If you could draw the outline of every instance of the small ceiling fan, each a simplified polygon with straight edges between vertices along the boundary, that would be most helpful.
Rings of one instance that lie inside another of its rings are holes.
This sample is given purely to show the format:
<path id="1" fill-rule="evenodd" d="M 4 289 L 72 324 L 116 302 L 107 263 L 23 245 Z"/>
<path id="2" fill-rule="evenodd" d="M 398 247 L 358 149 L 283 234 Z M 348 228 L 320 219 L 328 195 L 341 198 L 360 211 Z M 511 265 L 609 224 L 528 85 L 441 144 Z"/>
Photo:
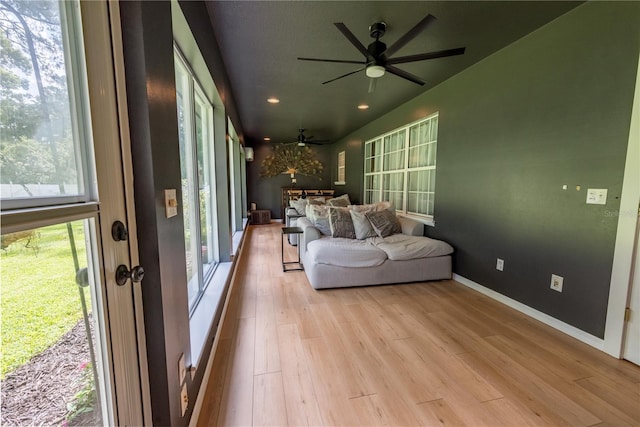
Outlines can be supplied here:
<path id="1" fill-rule="evenodd" d="M 323 143 L 330 142 L 330 140 L 312 140 L 313 136 L 307 137 L 303 134 L 306 129 L 301 128 L 297 130 L 299 131 L 299 133 L 296 141 L 289 142 L 284 144 L 295 144 L 298 146 L 303 147 L 308 144 L 315 145 L 323 145 Z"/>
<path id="2" fill-rule="evenodd" d="M 406 63 L 459 55 L 465 53 L 465 47 L 392 58 L 392 55 L 414 38 L 436 19 L 433 15 L 429 14 L 389 47 L 383 42 L 379 40 L 386 32 L 386 23 L 382 22 L 373 23 L 369 28 L 370 36 L 376 40 L 366 48 L 343 23 L 333 23 L 337 28 L 365 57 L 363 61 L 298 57 L 297 60 L 323 62 L 358 64 L 364 65 L 358 69 L 324 82 L 321 84 L 326 84 L 359 72 L 365 70 L 366 75 L 371 78 L 369 92 L 373 91 L 376 79 L 383 76 L 387 72 L 420 85 L 424 85 L 424 81 L 418 77 L 394 66 L 396 64 Z"/>

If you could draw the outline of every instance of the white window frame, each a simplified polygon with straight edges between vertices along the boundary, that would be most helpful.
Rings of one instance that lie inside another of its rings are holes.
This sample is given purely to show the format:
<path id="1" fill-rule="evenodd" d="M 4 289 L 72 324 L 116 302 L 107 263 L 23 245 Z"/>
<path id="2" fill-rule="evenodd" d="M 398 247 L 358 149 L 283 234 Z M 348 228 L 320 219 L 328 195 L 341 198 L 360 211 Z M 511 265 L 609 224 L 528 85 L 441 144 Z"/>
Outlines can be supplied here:
<path id="1" fill-rule="evenodd" d="M 364 177 L 364 203 L 372 203 L 389 199 L 385 194 L 385 184 L 390 183 L 389 178 L 393 175 L 397 178 L 398 174 L 402 174 L 402 186 L 386 191 L 386 193 L 393 192 L 401 199 L 401 203 L 394 203 L 396 212 L 405 216 L 413 218 L 425 224 L 435 226 L 435 182 L 437 143 L 437 130 L 439 113 L 437 112 L 428 116 L 366 141 L 365 142 L 363 173 Z M 410 172 L 433 171 L 431 174 L 433 181 L 427 190 L 410 191 L 408 184 Z M 429 145 L 433 145 L 432 164 L 410 167 L 410 150 L 423 145 L 428 151 Z M 417 193 L 427 196 L 427 212 L 413 212 L 409 210 L 408 205 L 409 195 Z M 427 123 L 431 124 L 428 141 L 422 141 L 417 145 L 411 146 L 411 129 Z M 402 167 L 392 167 L 388 162 L 394 155 L 402 155 Z M 395 136 L 399 139 L 404 138 L 402 146 L 391 149 L 391 141 Z M 433 207 L 429 210 L 430 202 Z"/>
<path id="2" fill-rule="evenodd" d="M 338 152 L 337 161 L 337 181 L 333 184 L 338 185 L 346 185 L 346 154 L 345 150 Z"/>
<path id="3" fill-rule="evenodd" d="M 86 73 L 85 64 L 84 46 L 78 7 L 74 2 L 73 5 L 60 8 L 62 39 L 67 85 L 75 159 L 77 191 L 71 194 L 17 198 L 2 198 L 2 212 L 17 209 L 30 209 L 51 206 L 51 207 L 96 201 L 98 197 L 96 181 L 96 174 L 93 164 L 93 139 L 90 129 L 91 125 L 88 86 L 88 79 Z"/>
<path id="4" fill-rule="evenodd" d="M 210 245 L 213 250 L 213 259 L 205 270 L 200 251 L 193 251 L 196 258 L 195 263 L 198 270 L 189 281 L 197 280 L 198 294 L 189 305 L 189 311 L 192 316 L 208 287 L 219 263 L 219 255 L 217 249 L 217 244 L 213 244 L 218 238 L 216 195 L 214 191 L 216 187 L 215 178 L 215 151 L 213 138 L 215 133 L 213 118 L 213 104 L 204 91 L 190 65 L 175 42 L 174 45 L 174 59 L 185 72 L 189 79 L 187 99 L 190 109 L 191 119 L 185 120 L 190 128 L 186 130 L 186 136 L 192 140 L 186 142 L 192 158 L 188 159 L 192 165 L 192 169 L 197 169 L 197 143 L 195 133 L 195 109 L 196 97 L 205 102 L 206 116 L 201 118 L 208 128 L 209 146 L 207 150 L 208 158 L 207 162 L 210 168 L 208 185 L 212 192 L 210 197 L 211 203 L 207 208 L 211 216 L 211 224 L 206 224 L 211 234 L 208 238 L 210 239 Z M 192 218 L 183 218 L 184 221 L 191 221 L 190 227 L 197 247 L 201 247 L 201 235 L 200 208 L 199 203 L 191 207 L 197 215 Z M 199 185 L 194 185 L 194 193 L 190 195 L 199 201 Z M 197 170 L 189 170 L 193 176 L 197 177 Z M 197 221 L 192 221 L 194 217 Z"/>

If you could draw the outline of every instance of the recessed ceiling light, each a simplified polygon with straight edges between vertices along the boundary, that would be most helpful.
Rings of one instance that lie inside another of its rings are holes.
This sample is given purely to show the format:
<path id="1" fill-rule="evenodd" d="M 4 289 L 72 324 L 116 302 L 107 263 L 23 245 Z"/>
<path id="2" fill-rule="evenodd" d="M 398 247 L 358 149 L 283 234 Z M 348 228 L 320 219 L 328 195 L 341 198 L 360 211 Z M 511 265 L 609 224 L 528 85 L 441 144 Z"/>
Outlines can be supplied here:
<path id="1" fill-rule="evenodd" d="M 278 98 L 274 97 L 270 97 L 267 99 L 267 103 L 268 102 L 272 104 L 276 104 L 280 102 L 280 100 Z"/>
<path id="2" fill-rule="evenodd" d="M 266 137 L 262 138 L 265 139 L 263 140 L 268 142 L 272 139 L 270 137 Z"/>
<path id="3" fill-rule="evenodd" d="M 365 104 L 361 104 L 356 107 L 361 110 L 365 110 L 369 108 L 369 105 Z"/>

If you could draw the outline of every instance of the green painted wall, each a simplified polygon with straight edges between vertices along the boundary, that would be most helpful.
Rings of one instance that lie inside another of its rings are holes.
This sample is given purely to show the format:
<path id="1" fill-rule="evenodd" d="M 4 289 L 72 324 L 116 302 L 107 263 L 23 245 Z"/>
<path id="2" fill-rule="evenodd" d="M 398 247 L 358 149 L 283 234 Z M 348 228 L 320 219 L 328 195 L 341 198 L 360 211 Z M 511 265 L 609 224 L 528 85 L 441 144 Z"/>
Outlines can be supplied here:
<path id="1" fill-rule="evenodd" d="M 268 178 L 260 177 L 261 165 L 263 160 L 271 153 L 272 149 L 270 145 L 263 142 L 253 142 L 254 150 L 254 161 L 247 163 L 247 177 L 248 199 L 249 203 L 256 203 L 258 209 L 263 209 L 270 210 L 272 219 L 282 218 L 281 203 L 282 187 L 292 187 L 290 175 L 284 175 Z M 331 148 L 328 146 L 313 146 L 312 149 L 316 154 L 316 158 L 324 165 L 323 173 L 318 176 L 308 176 L 296 175 L 296 187 L 301 188 L 332 189 L 331 173 L 332 169 L 331 160 Z"/>
<path id="2" fill-rule="evenodd" d="M 436 227 L 427 227 L 428 235 L 448 241 L 455 247 L 454 269 L 456 273 L 603 339 L 618 217 L 610 214 L 619 208 L 640 42 L 640 2 L 592 2 L 581 6 L 357 131 L 335 144 L 333 153 L 346 149 L 348 169 L 345 190 L 354 198 L 362 198 L 363 141 L 434 112 L 440 112 L 435 211 Z M 605 206 L 585 204 L 587 188 L 608 188 L 608 200 Z M 560 294 L 550 289 L 551 273 L 564 276 L 564 291 Z M 498 257 L 505 260 L 504 273 L 494 269 Z"/>

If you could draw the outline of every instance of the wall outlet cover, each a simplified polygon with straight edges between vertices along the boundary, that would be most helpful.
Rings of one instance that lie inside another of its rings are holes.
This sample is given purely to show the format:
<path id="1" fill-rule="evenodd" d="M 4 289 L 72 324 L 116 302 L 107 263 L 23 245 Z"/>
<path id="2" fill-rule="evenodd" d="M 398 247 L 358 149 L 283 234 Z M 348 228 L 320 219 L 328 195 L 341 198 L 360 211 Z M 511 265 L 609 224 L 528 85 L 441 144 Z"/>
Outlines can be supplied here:
<path id="1" fill-rule="evenodd" d="M 496 267 L 497 270 L 502 271 L 503 271 L 504 267 L 504 260 L 497 258 Z"/>
<path id="2" fill-rule="evenodd" d="M 562 292 L 563 288 L 563 278 L 564 277 L 553 274 L 552 275 L 550 288 L 558 292 Z"/>
<path id="3" fill-rule="evenodd" d="M 186 369 L 184 361 L 184 353 L 182 353 L 179 358 L 178 363 L 179 380 L 179 384 L 181 384 L 184 382 L 186 375 Z"/>
<path id="4" fill-rule="evenodd" d="M 182 385 L 181 389 L 180 398 L 181 412 L 181 416 L 184 416 L 187 410 L 189 401 L 188 396 L 186 383 Z"/>

